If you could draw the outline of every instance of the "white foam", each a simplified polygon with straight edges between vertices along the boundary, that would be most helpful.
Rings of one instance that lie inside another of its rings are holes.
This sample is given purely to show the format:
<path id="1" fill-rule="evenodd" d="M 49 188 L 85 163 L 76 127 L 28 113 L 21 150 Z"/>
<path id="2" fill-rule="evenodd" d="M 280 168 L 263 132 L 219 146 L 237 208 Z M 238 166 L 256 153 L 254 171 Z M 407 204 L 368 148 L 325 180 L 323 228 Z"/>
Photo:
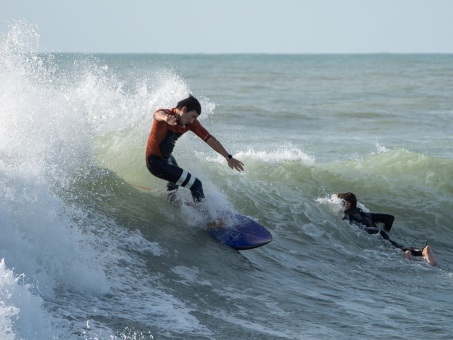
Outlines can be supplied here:
<path id="1" fill-rule="evenodd" d="M 3 258 L 0 262 L 0 339 L 11 340 L 19 338 L 24 339 L 52 339 L 55 335 L 52 329 L 51 320 L 47 314 L 42 312 L 42 306 L 43 300 L 38 296 L 32 294 L 30 285 L 25 283 L 25 279 L 23 275 L 15 275 L 13 271 L 7 268 Z"/>
<path id="2" fill-rule="evenodd" d="M 382 145 L 381 144 L 379 141 L 376 141 L 375 145 L 377 150 L 377 153 L 384 153 L 388 151 L 389 151 L 389 149 Z"/>
<path id="3" fill-rule="evenodd" d="M 319 198 L 315 199 L 316 202 L 330 206 L 329 207 L 333 213 L 337 213 L 344 210 L 342 204 L 343 200 L 339 198 L 337 194 L 331 194 L 330 196 L 324 197 Z M 362 203 L 358 202 L 357 207 L 361 208 L 363 211 L 368 212 L 369 210 Z"/>
<path id="4" fill-rule="evenodd" d="M 247 150 L 234 152 L 234 157 L 241 160 L 246 159 L 260 161 L 268 163 L 281 163 L 287 161 L 301 161 L 306 164 L 309 165 L 315 164 L 315 157 L 310 155 L 295 147 L 290 144 L 286 144 L 282 146 L 277 146 L 273 149 L 267 150 L 255 150 L 254 148 L 250 148 Z M 216 154 L 215 156 L 210 156 L 204 157 L 209 161 L 213 162 L 224 163 L 225 159 L 221 155 Z M 198 152 L 195 153 L 202 155 L 204 153 Z"/>

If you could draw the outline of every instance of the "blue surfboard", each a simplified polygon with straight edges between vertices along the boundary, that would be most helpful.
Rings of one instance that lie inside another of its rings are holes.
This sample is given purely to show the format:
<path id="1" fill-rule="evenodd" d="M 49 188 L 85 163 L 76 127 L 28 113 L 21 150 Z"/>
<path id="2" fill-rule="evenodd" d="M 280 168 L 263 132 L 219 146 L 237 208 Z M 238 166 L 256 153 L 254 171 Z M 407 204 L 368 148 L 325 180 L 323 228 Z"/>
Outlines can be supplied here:
<path id="1" fill-rule="evenodd" d="M 222 226 L 212 226 L 208 228 L 208 234 L 219 242 L 238 250 L 243 250 L 256 248 L 264 245 L 272 241 L 272 235 L 265 227 L 252 219 L 239 214 L 229 214 L 226 219 L 225 216 L 221 217 L 223 221 Z"/>

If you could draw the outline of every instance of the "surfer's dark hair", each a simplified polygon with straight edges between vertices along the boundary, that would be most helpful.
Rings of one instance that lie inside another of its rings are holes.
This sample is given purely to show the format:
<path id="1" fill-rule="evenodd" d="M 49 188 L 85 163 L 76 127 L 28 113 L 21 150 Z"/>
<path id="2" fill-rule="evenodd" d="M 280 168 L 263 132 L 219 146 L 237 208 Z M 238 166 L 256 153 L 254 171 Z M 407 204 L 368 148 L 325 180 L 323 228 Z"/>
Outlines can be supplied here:
<path id="1" fill-rule="evenodd" d="M 356 207 L 357 203 L 357 199 L 355 195 L 351 192 L 348 192 L 344 193 L 340 193 L 337 195 L 338 197 L 339 198 L 350 203 L 352 207 Z"/>
<path id="2" fill-rule="evenodd" d="M 188 108 L 187 109 L 187 111 L 190 111 L 195 110 L 200 116 L 201 112 L 201 105 L 197 99 L 193 96 L 190 93 L 189 97 L 178 102 L 176 108 L 181 109 L 184 107 Z"/>

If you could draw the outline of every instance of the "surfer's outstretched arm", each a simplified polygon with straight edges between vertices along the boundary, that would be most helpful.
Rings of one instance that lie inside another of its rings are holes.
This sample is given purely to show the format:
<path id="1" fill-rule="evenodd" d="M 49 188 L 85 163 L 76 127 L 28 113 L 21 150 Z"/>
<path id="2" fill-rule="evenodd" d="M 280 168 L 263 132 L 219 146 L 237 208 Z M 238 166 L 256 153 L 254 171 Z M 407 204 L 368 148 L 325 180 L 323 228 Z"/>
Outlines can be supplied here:
<path id="1" fill-rule="evenodd" d="M 228 165 L 231 169 L 235 169 L 239 171 L 244 171 L 244 164 L 230 155 L 223 146 L 215 137 L 211 135 L 209 139 L 206 142 L 212 149 L 221 155 L 227 160 L 228 164 Z"/>

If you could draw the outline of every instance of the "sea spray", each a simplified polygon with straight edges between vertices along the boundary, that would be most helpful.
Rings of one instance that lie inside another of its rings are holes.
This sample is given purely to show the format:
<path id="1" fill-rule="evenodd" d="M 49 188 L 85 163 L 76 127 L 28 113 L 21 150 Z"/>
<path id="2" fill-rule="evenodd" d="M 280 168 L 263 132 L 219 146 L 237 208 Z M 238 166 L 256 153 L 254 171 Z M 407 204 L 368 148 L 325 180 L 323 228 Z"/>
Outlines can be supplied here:
<path id="1" fill-rule="evenodd" d="M 15 336 L 31 339 L 43 338 L 41 332 L 58 332 L 48 327 L 35 327 L 25 308 L 13 304 L 18 301 L 35 305 L 40 296 L 47 300 L 55 298 L 55 290 L 61 288 L 81 292 L 103 293 L 109 290 L 103 272 L 95 269 L 96 258 L 91 257 L 90 252 L 81 242 L 84 238 L 73 222 L 72 217 L 78 212 L 64 203 L 59 195 L 70 183 L 74 173 L 86 166 L 90 151 L 89 140 L 82 137 L 88 133 L 85 121 L 77 112 L 72 111 L 62 91 L 54 86 L 55 67 L 49 55 L 42 56 L 33 49 L 38 45 L 39 35 L 22 21 L 11 26 L 9 33 L 1 38 L 0 52 L 0 79 L 2 99 L 0 103 L 1 132 L 0 155 L 0 197 L 3 203 L 0 212 L 0 225 L 2 237 L 0 241 L 0 257 L 6 260 L 2 263 L 5 273 L 10 273 L 4 278 L 20 276 L 27 285 L 13 291 L 9 302 L 14 313 L 5 317 L 11 323 Z M 54 320 L 54 316 L 45 312 L 43 308 L 36 306 L 35 311 L 39 311 L 35 320 Z M 29 294 L 22 295 L 25 289 Z M 22 324 L 18 323 L 14 319 L 21 320 Z M 13 273 L 9 268 L 15 268 Z"/>
<path id="2" fill-rule="evenodd" d="M 108 202 L 118 194 L 106 185 L 93 186 L 99 177 L 103 182 L 104 173 L 116 179 L 122 172 L 116 167 L 125 149 L 135 149 L 137 157 L 145 170 L 141 139 L 135 138 L 134 128 L 139 128 L 145 139 L 150 127 L 152 107 L 145 77 L 131 91 L 96 58 L 90 56 L 77 58 L 68 63 L 57 64 L 53 55 L 39 53 L 27 46 L 39 46 L 39 37 L 34 29 L 23 22 L 12 24 L 9 32 L 1 36 L 0 64 L 8 66 L 0 69 L 0 86 L 2 98 L 0 105 L 0 156 L 0 197 L 3 203 L 0 208 L 0 232 L 5 237 L 0 238 L 0 258 L 4 259 L 5 271 L 13 281 L 4 281 L 13 286 L 19 278 L 26 284 L 25 289 L 29 294 L 25 296 L 20 289 L 13 290 L 11 298 L 3 300 L 3 305 L 7 306 L 3 315 L 6 332 L 14 338 L 40 339 L 45 338 L 69 338 L 83 335 L 89 337 L 111 337 L 115 334 L 138 334 L 140 339 L 151 332 L 133 332 L 125 325 L 113 330 L 96 320 L 89 322 L 90 328 L 85 327 L 93 312 L 100 318 L 111 318 L 118 306 L 137 322 L 146 324 L 151 314 L 154 329 L 161 324 L 171 325 L 172 331 L 179 332 L 196 329 L 203 333 L 203 327 L 190 314 L 186 306 L 161 287 L 153 273 L 146 276 L 148 269 L 144 260 L 130 255 L 130 251 L 141 256 L 160 257 L 165 251 L 157 243 L 145 239 L 137 227 L 131 229 L 121 226 L 112 212 L 118 210 L 118 205 L 109 206 Z M 15 293 L 31 301 L 40 313 L 35 319 L 48 323 L 41 327 L 32 322 L 17 300 Z M 180 93 L 162 94 L 173 98 L 168 104 L 178 101 L 181 94 L 187 95 L 187 86 L 180 80 Z M 113 186 L 124 188 L 127 196 L 132 193 L 120 178 Z M 110 138 L 116 133 L 111 142 L 98 142 Z M 96 202 L 107 202 L 101 208 Z M 126 139 L 133 135 L 132 144 Z M 24 324 L 16 322 L 19 317 Z"/>

